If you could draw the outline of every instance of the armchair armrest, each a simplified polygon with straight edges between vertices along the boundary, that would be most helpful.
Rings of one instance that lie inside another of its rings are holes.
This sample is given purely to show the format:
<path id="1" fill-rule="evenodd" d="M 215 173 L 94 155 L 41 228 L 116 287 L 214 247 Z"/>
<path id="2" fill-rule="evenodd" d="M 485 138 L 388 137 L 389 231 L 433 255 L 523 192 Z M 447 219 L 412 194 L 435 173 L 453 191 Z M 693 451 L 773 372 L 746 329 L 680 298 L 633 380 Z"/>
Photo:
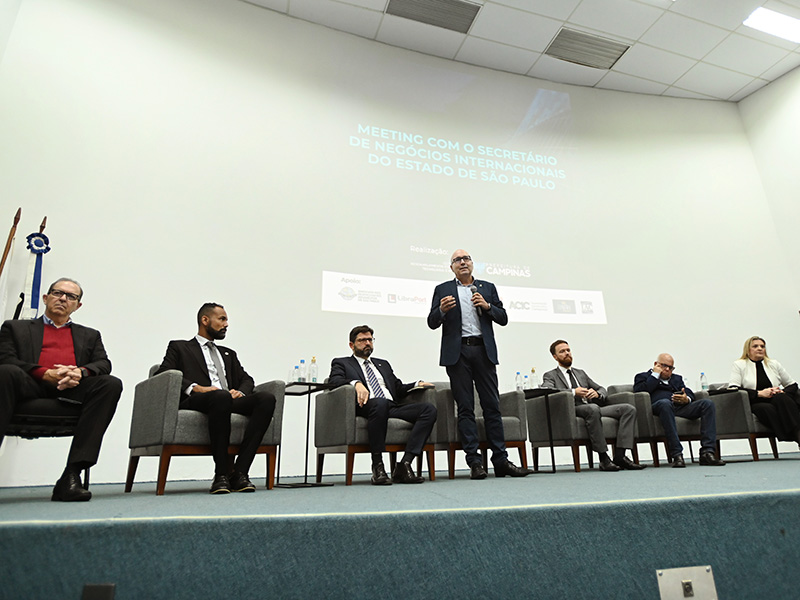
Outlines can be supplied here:
<path id="1" fill-rule="evenodd" d="M 255 392 L 265 391 L 273 394 L 276 400 L 275 411 L 274 410 L 272 421 L 262 441 L 262 444 L 275 445 L 281 444 L 283 413 L 284 415 L 285 395 L 285 382 L 280 380 L 275 380 L 258 384 L 254 389 Z"/>
<path id="2" fill-rule="evenodd" d="M 169 370 L 149 378 L 136 385 L 135 390 L 133 412 L 132 416 L 129 443 L 129 448 L 136 448 L 173 442 L 177 425 L 178 413 L 181 396 L 182 375 L 180 371 L 174 370 Z"/>
<path id="3" fill-rule="evenodd" d="M 315 447 L 321 447 L 336 446 L 355 442 L 355 420 L 356 392 L 354 386 L 347 384 L 329 391 L 321 392 L 316 396 L 315 407 Z"/>
<path id="4" fill-rule="evenodd" d="M 747 392 L 743 390 L 731 390 L 730 392 L 717 394 L 709 397 L 715 406 L 716 414 L 717 436 L 736 436 L 755 431 L 752 412 Z"/>
<path id="5" fill-rule="evenodd" d="M 613 393 L 608 396 L 608 401 L 609 405 L 616 404 L 628 404 L 633 405 L 636 409 L 636 423 L 634 435 L 636 439 L 649 438 L 653 436 L 652 424 L 653 414 L 649 394 L 645 392 L 622 391 Z"/>
<path id="6" fill-rule="evenodd" d="M 571 440 L 578 436 L 574 397 L 571 391 L 560 391 L 549 394 L 549 402 L 552 430 L 554 440 Z M 546 396 L 532 397 L 525 400 L 528 432 L 529 439 L 532 443 L 548 441 Z"/>

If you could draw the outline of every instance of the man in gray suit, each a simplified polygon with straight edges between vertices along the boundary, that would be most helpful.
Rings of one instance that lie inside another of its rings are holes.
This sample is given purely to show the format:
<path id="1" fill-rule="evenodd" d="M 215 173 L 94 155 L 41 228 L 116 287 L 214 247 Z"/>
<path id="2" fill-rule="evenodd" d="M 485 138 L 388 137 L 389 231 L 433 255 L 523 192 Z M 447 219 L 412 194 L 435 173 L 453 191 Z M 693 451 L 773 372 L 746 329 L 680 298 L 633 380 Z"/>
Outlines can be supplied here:
<path id="1" fill-rule="evenodd" d="M 639 470 L 646 468 L 630 460 L 626 455 L 626 450 L 633 447 L 636 410 L 634 406 L 626 404 L 608 405 L 607 390 L 592 380 L 583 370 L 572 368 L 573 361 L 569 344 L 563 340 L 557 340 L 550 345 L 550 352 L 558 364 L 557 368 L 545 373 L 543 377 L 543 386 L 563 390 L 573 390 L 576 416 L 584 418 L 589 436 L 592 449 L 599 454 L 601 471 Z M 601 417 L 610 417 L 619 421 L 613 461 L 608 455 Z"/>

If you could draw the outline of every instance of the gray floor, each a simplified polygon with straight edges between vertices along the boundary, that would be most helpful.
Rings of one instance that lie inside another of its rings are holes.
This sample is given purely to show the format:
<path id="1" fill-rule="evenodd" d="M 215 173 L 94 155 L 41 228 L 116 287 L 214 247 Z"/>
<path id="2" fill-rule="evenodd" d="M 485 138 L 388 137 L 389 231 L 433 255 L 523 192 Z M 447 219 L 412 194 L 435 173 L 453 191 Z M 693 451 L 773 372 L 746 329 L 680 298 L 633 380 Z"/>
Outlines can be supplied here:
<path id="1" fill-rule="evenodd" d="M 649 467 L 641 472 L 607 473 L 585 469 L 580 474 L 563 465 L 556 473 L 538 473 L 523 479 L 496 478 L 492 475 L 485 481 L 470 481 L 467 472 L 457 472 L 455 480 L 448 480 L 445 472 L 437 472 L 437 481 L 416 485 L 370 486 L 368 476 L 356 476 L 353 486 L 345 486 L 342 477 L 325 477 L 334 486 L 309 489 L 263 489 L 264 479 L 254 481 L 259 487 L 255 493 L 212 496 L 207 493 L 209 481 L 168 481 L 165 496 L 157 497 L 153 481 L 136 483 L 132 493 L 124 494 L 122 484 L 98 484 L 90 486 L 94 496 L 90 503 L 69 504 L 50 502 L 51 487 L 0 488 L 0 528 L 7 526 L 114 520 L 210 518 L 282 518 L 355 514 L 382 514 L 394 512 L 484 510 L 513 507 L 543 507 L 625 502 L 650 502 L 708 496 L 800 492 L 800 453 L 785 453 L 778 461 L 770 459 L 753 462 L 743 457 L 733 458 L 726 467 L 702 467 L 692 464 L 683 469 Z M 299 481 L 283 478 L 284 482 Z"/>

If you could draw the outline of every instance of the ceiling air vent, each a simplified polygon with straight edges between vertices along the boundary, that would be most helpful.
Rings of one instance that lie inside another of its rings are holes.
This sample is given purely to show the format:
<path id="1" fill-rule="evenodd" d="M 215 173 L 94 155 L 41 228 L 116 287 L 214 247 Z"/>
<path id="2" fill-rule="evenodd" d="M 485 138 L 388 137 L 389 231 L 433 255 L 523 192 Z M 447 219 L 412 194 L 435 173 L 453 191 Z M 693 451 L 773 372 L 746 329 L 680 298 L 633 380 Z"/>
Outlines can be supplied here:
<path id="1" fill-rule="evenodd" d="M 562 28 L 545 51 L 545 54 L 559 59 L 589 67 L 601 69 L 610 69 L 624 53 L 628 50 L 630 46 L 616 41 L 566 28 Z"/>
<path id="2" fill-rule="evenodd" d="M 385 13 L 462 33 L 467 33 L 481 8 L 481 4 L 459 0 L 389 0 Z"/>

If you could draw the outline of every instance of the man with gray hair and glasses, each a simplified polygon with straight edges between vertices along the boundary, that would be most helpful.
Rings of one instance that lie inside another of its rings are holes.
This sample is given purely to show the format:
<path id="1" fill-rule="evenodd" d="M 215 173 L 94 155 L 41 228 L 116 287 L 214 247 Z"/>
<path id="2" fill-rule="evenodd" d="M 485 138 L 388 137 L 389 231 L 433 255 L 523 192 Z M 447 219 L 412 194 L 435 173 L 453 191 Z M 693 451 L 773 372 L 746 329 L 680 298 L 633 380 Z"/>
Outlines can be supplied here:
<path id="1" fill-rule="evenodd" d="M 96 464 L 104 434 L 114 415 L 122 390 L 122 381 L 110 375 L 111 366 L 98 331 L 72 322 L 71 315 L 81 307 L 83 292 L 79 283 L 71 279 L 61 278 L 51 284 L 43 297 L 44 315 L 34 320 L 7 320 L 0 329 L 0 445 L 13 413 L 27 401 L 38 398 L 59 398 L 81 405 L 81 413 L 72 441 L 65 470 L 53 489 L 52 501 L 89 501 L 93 495 L 81 485 L 80 472 Z"/>

